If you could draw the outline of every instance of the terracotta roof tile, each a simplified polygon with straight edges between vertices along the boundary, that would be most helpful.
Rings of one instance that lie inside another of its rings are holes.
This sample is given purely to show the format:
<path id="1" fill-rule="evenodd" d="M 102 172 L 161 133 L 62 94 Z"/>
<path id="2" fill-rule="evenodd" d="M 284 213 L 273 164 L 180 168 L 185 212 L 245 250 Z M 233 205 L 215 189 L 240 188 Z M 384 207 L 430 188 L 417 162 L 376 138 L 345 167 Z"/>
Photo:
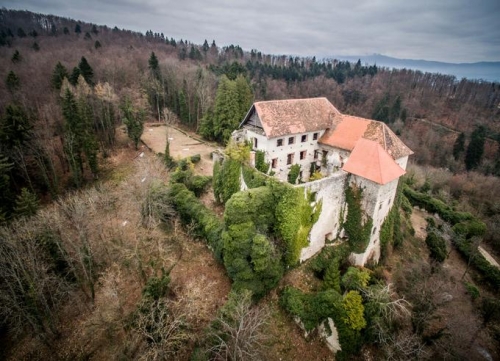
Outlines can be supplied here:
<path id="1" fill-rule="evenodd" d="M 318 143 L 351 151 L 354 147 L 357 141 L 362 138 L 376 142 L 395 159 L 414 154 L 392 131 L 387 125 L 381 122 L 348 115 L 341 115 L 341 120 L 336 127 L 328 130 L 318 141 Z"/>
<path id="2" fill-rule="evenodd" d="M 332 146 L 351 151 L 354 147 L 357 141 L 362 137 L 370 123 L 370 121 L 366 119 L 351 116 L 341 115 L 342 121 L 338 123 L 336 127 L 328 129 L 318 141 L 318 143 Z"/>
<path id="3" fill-rule="evenodd" d="M 402 176 L 405 172 L 384 149 L 378 142 L 362 138 L 357 141 L 346 163 L 342 169 L 347 172 L 357 175 L 383 185 Z"/>
<path id="4" fill-rule="evenodd" d="M 335 124 L 340 121 L 340 112 L 325 98 L 311 98 L 309 99 L 298 99 L 256 102 L 253 106 L 258 115 L 264 130 L 268 138 L 273 138 L 293 134 L 324 130 L 331 127 Z M 241 124 L 245 123 L 246 118 Z"/>

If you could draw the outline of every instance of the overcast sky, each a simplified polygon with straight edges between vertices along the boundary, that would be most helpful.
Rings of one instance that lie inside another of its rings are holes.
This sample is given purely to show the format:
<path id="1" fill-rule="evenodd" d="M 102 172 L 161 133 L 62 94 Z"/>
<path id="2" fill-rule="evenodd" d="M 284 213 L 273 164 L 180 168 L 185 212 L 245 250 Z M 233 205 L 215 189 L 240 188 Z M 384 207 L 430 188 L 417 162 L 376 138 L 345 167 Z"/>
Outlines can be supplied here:
<path id="1" fill-rule="evenodd" d="M 1 0 L 0 5 L 10 9 L 20 9 L 63 16 L 98 24 L 144 32 L 150 29 L 176 39 L 187 39 L 200 45 L 206 38 L 210 43 L 214 38 L 218 46 L 233 44 L 241 46 L 244 50 L 257 49 L 265 53 L 323 57 L 338 55 L 367 55 L 375 53 L 401 58 L 456 62 L 500 61 L 500 0 L 288 0 L 255 0 L 251 1 L 225 0 Z"/>

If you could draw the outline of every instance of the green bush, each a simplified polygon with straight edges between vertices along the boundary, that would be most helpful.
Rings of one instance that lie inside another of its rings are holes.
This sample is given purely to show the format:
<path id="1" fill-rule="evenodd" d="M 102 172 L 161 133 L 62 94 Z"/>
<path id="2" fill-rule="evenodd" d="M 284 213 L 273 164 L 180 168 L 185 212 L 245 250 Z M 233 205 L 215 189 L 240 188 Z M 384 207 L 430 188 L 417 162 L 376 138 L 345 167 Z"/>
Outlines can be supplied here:
<path id="1" fill-rule="evenodd" d="M 361 270 L 356 267 L 349 267 L 346 273 L 342 277 L 342 285 L 345 290 L 360 290 L 366 288 L 370 279 L 370 273 L 366 270 Z"/>
<path id="2" fill-rule="evenodd" d="M 428 233 L 428 234 L 425 240 L 427 246 L 430 252 L 430 257 L 440 263 L 444 262 L 447 256 L 447 252 L 445 240 L 433 231 Z"/>
<path id="3" fill-rule="evenodd" d="M 467 240 L 475 236 L 482 237 L 486 232 L 486 226 L 483 222 L 475 219 L 469 221 L 465 221 L 458 223 L 453 226 L 453 230 L 456 234 L 464 236 Z"/>
<path id="4" fill-rule="evenodd" d="M 284 270 L 281 261 L 281 257 L 278 251 L 266 236 L 258 233 L 253 222 L 249 221 L 247 222 L 228 225 L 222 234 L 222 238 L 224 243 L 224 264 L 229 275 L 233 282 L 233 288 L 238 291 L 241 290 L 250 290 L 257 299 L 263 296 L 271 289 L 275 287 L 282 276 Z"/>
<path id="5" fill-rule="evenodd" d="M 467 261 L 470 259 L 472 265 L 480 271 L 484 277 L 491 285 L 497 289 L 500 288 L 500 270 L 489 263 L 477 250 L 473 250 L 472 243 L 470 240 L 459 239 L 454 242 L 457 248 L 462 255 Z M 474 252 L 473 256 L 470 252 Z"/>
<path id="6" fill-rule="evenodd" d="M 473 284 L 468 282 L 465 282 L 465 285 L 467 293 L 470 295 L 473 300 L 474 300 L 480 297 L 480 293 L 478 288 Z"/>
<path id="7" fill-rule="evenodd" d="M 144 299 L 158 300 L 163 297 L 166 296 L 171 279 L 170 280 L 169 274 L 162 269 L 162 276 L 158 277 L 154 276 L 148 279 L 144 288 L 142 292 Z"/>
<path id="8" fill-rule="evenodd" d="M 286 265 L 293 266 L 299 261 L 301 250 L 309 244 L 308 237 L 310 230 L 321 214 L 322 205 L 320 201 L 312 208 L 308 196 L 304 194 L 303 188 L 296 188 L 286 184 L 274 181 L 270 183 L 271 190 L 274 196 L 278 199 L 276 209 L 276 227 L 277 233 L 284 241 L 286 250 L 285 257 Z"/>
<path id="9" fill-rule="evenodd" d="M 465 221 L 471 220 L 474 218 L 470 213 L 466 212 L 461 212 L 455 211 L 450 207 L 443 202 L 430 196 L 430 195 L 418 192 L 412 189 L 406 185 L 404 185 L 403 190 L 404 194 L 408 199 L 411 203 L 415 205 L 425 209 L 431 213 L 437 213 L 444 220 L 454 225 L 460 222 Z"/>
<path id="10" fill-rule="evenodd" d="M 216 162 L 214 166 L 214 176 L 213 181 L 215 199 L 219 202 L 226 203 L 234 193 L 240 191 L 240 184 L 241 162 L 230 157 L 226 157 L 221 166 Z"/>
<path id="11" fill-rule="evenodd" d="M 250 166 L 244 165 L 242 167 L 242 172 L 244 181 L 248 188 L 257 188 L 265 185 L 266 183 L 267 178 L 266 176 Z"/>
<path id="12" fill-rule="evenodd" d="M 291 167 L 287 178 L 289 183 L 292 184 L 296 184 L 300 173 L 300 165 L 298 164 L 293 164 Z"/>
<path id="13" fill-rule="evenodd" d="M 257 150 L 255 156 L 255 168 L 259 171 L 265 174 L 267 174 L 268 171 L 270 167 L 270 163 L 266 163 L 265 160 L 265 152 L 260 150 Z"/>
<path id="14" fill-rule="evenodd" d="M 170 192 L 171 201 L 175 209 L 178 213 L 183 224 L 195 227 L 194 228 L 195 235 L 206 240 L 209 246 L 214 252 L 217 259 L 222 261 L 222 243 L 220 238 L 223 228 L 223 223 L 219 220 L 215 214 L 205 207 L 203 203 L 197 198 L 193 192 L 188 190 L 184 184 L 179 183 L 171 185 Z"/>

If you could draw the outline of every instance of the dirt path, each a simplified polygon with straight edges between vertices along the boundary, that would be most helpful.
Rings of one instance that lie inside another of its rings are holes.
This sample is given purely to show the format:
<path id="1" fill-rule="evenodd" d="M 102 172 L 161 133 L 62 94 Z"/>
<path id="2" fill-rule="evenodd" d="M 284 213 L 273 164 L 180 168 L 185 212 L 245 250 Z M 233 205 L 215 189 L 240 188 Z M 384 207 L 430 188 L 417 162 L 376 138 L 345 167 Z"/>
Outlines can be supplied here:
<path id="1" fill-rule="evenodd" d="M 145 124 L 144 132 L 141 139 L 146 145 L 156 153 L 165 153 L 167 134 L 170 141 L 170 154 L 175 159 L 180 159 L 197 154 L 201 154 L 201 160 L 196 166 L 196 170 L 198 174 L 207 175 L 212 175 L 213 162 L 211 158 L 211 153 L 219 147 L 201 140 L 195 133 L 186 132 L 171 126 L 159 125 L 156 123 Z"/>
<path id="2" fill-rule="evenodd" d="M 424 241 L 427 236 L 427 232 L 426 230 L 427 224 L 427 222 L 425 218 L 428 216 L 427 212 L 421 210 L 417 208 L 414 208 L 411 215 L 411 222 L 415 231 L 415 236 L 420 239 Z"/>

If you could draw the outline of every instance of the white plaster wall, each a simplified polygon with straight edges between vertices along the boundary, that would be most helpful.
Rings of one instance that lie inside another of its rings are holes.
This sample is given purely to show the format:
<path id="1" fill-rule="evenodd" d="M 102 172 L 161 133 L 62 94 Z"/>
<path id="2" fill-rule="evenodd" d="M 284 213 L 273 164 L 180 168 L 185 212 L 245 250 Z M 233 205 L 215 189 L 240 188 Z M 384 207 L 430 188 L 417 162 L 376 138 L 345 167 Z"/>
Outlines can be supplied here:
<path id="1" fill-rule="evenodd" d="M 352 175 L 351 181 L 363 189 L 362 209 L 374 220 L 369 243 L 364 253 L 351 255 L 354 264 L 359 265 L 363 265 L 371 258 L 378 262 L 380 255 L 380 229 L 386 217 L 393 206 L 398 184 L 398 179 L 392 181 L 384 185 L 381 185 L 361 177 Z"/>
<path id="2" fill-rule="evenodd" d="M 406 170 L 407 165 L 409 156 L 406 156 L 401 158 L 395 160 L 395 161 L 402 169 Z"/>
<path id="3" fill-rule="evenodd" d="M 247 128 L 245 138 L 253 142 L 253 138 L 257 138 L 257 146 L 254 150 L 266 151 L 266 162 L 271 163 L 274 158 L 278 159 L 277 167 L 269 170 L 275 172 L 275 177 L 283 181 L 287 181 L 287 177 L 292 164 L 300 164 L 302 173 L 302 181 L 309 181 L 310 164 L 314 161 L 314 151 L 318 149 L 317 140 L 313 140 L 313 134 L 318 132 L 318 140 L 321 136 L 323 131 L 296 134 L 294 144 L 290 145 L 288 143 L 289 136 L 267 139 L 268 138 Z M 294 153 L 293 163 L 287 166 L 287 154 Z M 306 155 L 304 159 L 300 160 L 300 151 L 306 151 Z M 277 139 L 283 139 L 283 145 L 278 148 L 277 143 Z M 307 135 L 307 142 L 301 142 L 302 135 Z"/>
<path id="4" fill-rule="evenodd" d="M 348 173 L 340 171 L 331 176 L 322 179 L 297 186 L 305 189 L 305 191 L 316 192 L 316 202 L 322 201 L 322 210 L 318 220 L 313 226 L 309 235 L 309 246 L 302 249 L 300 259 L 301 262 L 305 261 L 320 251 L 324 247 L 326 235 L 331 233 L 334 239 L 339 231 L 341 210 L 345 202 L 344 189 L 345 183 Z"/>

